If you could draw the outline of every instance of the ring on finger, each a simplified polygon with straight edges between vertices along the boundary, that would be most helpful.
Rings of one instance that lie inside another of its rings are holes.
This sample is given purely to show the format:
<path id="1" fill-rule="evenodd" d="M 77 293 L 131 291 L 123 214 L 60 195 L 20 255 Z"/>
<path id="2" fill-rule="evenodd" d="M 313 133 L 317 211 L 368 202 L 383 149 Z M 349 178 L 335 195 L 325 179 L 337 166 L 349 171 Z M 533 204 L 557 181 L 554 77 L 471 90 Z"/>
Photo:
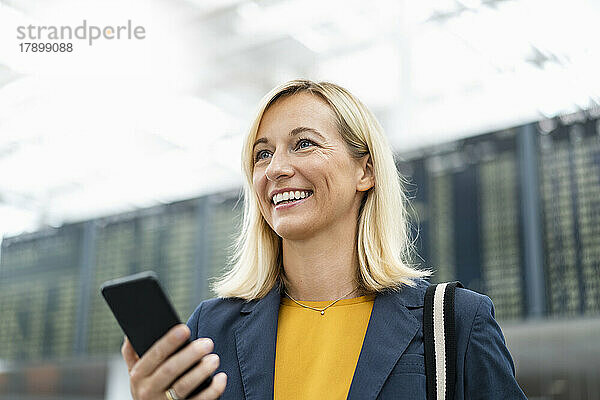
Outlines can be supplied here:
<path id="1" fill-rule="evenodd" d="M 182 400 L 176 393 L 174 389 L 175 388 L 171 388 L 164 392 L 167 398 L 167 400 Z"/>

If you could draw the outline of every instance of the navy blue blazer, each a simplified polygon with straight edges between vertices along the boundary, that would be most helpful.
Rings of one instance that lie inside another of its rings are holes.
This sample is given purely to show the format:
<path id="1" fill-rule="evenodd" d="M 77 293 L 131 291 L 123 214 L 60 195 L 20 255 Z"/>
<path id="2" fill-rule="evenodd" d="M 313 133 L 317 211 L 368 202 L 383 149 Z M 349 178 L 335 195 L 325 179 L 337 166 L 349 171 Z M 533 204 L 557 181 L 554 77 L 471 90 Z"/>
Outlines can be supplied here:
<path id="1" fill-rule="evenodd" d="M 424 293 L 429 283 L 420 279 L 416 287 L 403 287 L 399 292 L 387 291 L 376 296 L 362 347 L 347 398 L 351 400 L 386 399 L 426 399 L 426 386 L 422 324 Z M 221 363 L 218 371 L 224 371 L 228 375 L 227 386 L 221 399 L 263 400 L 273 398 L 277 324 L 281 293 L 276 285 L 264 298 L 248 302 L 238 299 L 212 299 L 201 302 L 188 321 L 192 338 L 209 337 L 215 342 L 214 352 L 220 356 Z M 457 350 L 456 400 L 469 399 L 527 399 L 515 380 L 514 366 L 499 325 L 495 322 L 493 305 L 489 297 L 464 289 L 457 289 L 455 298 Z"/>

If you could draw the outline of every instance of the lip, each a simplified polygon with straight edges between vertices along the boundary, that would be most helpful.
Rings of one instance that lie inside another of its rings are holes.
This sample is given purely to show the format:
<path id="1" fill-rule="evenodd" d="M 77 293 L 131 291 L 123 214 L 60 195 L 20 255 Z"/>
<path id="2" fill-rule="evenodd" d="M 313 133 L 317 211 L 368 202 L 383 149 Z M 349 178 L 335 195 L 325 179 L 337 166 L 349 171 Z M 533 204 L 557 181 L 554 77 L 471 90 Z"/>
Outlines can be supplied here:
<path id="1" fill-rule="evenodd" d="M 283 210 L 291 208 L 301 204 L 312 196 L 313 195 L 306 197 L 303 199 L 297 200 L 292 203 L 280 204 L 276 205 L 273 206 L 275 210 L 280 211 L 278 210 Z"/>
<path id="2" fill-rule="evenodd" d="M 287 187 L 289 188 L 285 188 L 274 190 L 269 194 L 269 201 L 272 202 L 272 199 L 274 195 L 285 192 L 290 191 L 306 191 L 313 192 L 312 190 L 308 189 L 299 188 L 295 188 Z"/>

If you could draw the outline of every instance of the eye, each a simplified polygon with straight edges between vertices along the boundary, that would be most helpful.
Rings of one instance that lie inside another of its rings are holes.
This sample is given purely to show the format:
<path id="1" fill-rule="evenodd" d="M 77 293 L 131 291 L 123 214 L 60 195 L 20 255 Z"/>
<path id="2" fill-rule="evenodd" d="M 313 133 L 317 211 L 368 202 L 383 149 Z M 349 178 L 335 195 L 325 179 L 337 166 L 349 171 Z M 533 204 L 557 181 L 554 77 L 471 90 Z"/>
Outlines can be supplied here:
<path id="1" fill-rule="evenodd" d="M 315 144 L 311 141 L 307 139 L 299 139 L 296 146 L 297 148 L 302 149 L 306 148 Z"/>
<path id="2" fill-rule="evenodd" d="M 263 155 L 267 155 L 270 153 L 266 150 L 262 150 L 258 151 L 255 157 L 255 162 L 260 161 L 264 159 Z"/>

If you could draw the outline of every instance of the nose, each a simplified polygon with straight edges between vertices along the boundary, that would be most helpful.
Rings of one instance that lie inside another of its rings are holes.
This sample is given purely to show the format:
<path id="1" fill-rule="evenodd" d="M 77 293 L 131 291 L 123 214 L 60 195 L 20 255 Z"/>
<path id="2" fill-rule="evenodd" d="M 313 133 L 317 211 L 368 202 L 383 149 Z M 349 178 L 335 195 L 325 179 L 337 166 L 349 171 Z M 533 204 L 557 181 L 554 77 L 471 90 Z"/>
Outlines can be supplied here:
<path id="1" fill-rule="evenodd" d="M 273 155 L 269 163 L 269 164 L 265 170 L 265 174 L 268 180 L 272 181 L 276 181 L 284 177 L 289 177 L 293 175 L 293 169 L 291 165 L 287 156 L 276 151 Z"/>

